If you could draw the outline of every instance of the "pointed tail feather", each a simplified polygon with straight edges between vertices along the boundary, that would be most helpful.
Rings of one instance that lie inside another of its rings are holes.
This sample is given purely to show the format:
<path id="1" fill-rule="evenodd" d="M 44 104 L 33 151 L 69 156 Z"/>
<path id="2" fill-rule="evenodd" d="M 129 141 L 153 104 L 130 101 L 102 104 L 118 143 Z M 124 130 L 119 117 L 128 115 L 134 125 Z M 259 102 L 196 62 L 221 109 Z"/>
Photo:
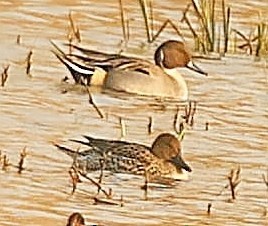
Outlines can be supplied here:
<path id="1" fill-rule="evenodd" d="M 79 153 L 78 152 L 63 146 L 59 145 L 55 143 L 54 146 L 55 146 L 60 150 L 62 151 L 66 154 L 73 158 L 76 158 Z"/>
<path id="2" fill-rule="evenodd" d="M 95 68 L 93 67 L 85 66 L 73 61 L 73 60 L 64 53 L 55 43 L 51 41 L 52 44 L 56 50 L 52 50 L 52 52 L 59 60 L 61 62 L 65 65 L 70 72 L 72 76 L 76 83 L 84 85 L 86 84 L 89 85 L 91 80 L 92 75 L 94 74 Z"/>
<path id="3" fill-rule="evenodd" d="M 74 139 L 70 139 L 70 141 L 81 144 L 85 145 L 90 146 L 90 143 L 86 141 L 83 141 Z"/>
<path id="4" fill-rule="evenodd" d="M 66 45 L 73 48 L 77 50 L 81 53 L 88 56 L 89 57 L 96 60 L 105 60 L 103 59 L 118 57 L 118 54 L 114 54 L 104 53 L 99 51 L 88 49 L 81 47 L 78 46 L 73 44 L 67 43 L 69 44 L 64 44 Z"/>

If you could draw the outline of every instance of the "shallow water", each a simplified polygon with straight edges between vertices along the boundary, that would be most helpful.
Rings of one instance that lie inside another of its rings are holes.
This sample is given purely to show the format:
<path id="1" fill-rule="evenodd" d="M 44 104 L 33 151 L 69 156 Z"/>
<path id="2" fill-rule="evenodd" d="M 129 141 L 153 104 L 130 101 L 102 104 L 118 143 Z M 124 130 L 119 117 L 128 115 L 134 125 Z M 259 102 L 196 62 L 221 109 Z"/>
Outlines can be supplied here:
<path id="1" fill-rule="evenodd" d="M 120 175 L 107 175 L 104 179 L 104 188 L 112 188 L 116 200 L 123 196 L 125 206 L 93 205 L 92 197 L 97 189 L 88 182 L 80 183 L 74 195 L 70 196 L 72 188 L 68 172 L 72 160 L 53 147 L 53 142 L 65 143 L 69 138 L 79 138 L 83 134 L 112 139 L 120 139 L 119 116 L 125 119 L 127 133 L 124 139 L 150 145 L 154 138 L 161 132 L 173 132 L 172 124 L 177 102 L 104 91 L 96 88 L 92 90 L 95 101 L 108 118 L 100 119 L 94 109 L 88 105 L 87 93 L 79 87 L 61 84 L 61 79 L 69 74 L 50 52 L 51 48 L 49 40 L 65 41 L 68 33 L 68 14 L 71 9 L 75 20 L 79 25 L 84 45 L 100 50 L 111 52 L 120 50 L 122 37 L 121 27 L 117 1 L 64 1 L 46 0 L 41 3 L 33 0 L 19 1 L 0 1 L 0 27 L 1 49 L 0 62 L 3 66 L 10 64 L 9 77 L 5 87 L 0 87 L 0 150 L 7 155 L 11 163 L 17 164 L 20 151 L 26 146 L 28 154 L 25 161 L 26 170 L 19 175 L 14 167 L 9 167 L 7 171 L 0 170 L 0 198 L 1 202 L 0 215 L 0 225 L 64 225 L 68 216 L 75 211 L 81 212 L 89 223 L 112 225 L 135 225 L 139 224 L 152 225 L 267 225 L 268 192 L 261 176 L 267 172 L 268 149 L 268 70 L 265 66 L 265 62 L 255 62 L 252 57 L 241 55 L 225 56 L 221 61 L 209 60 L 197 60 L 199 65 L 210 74 L 207 78 L 201 77 L 184 70 L 191 94 L 189 98 L 198 102 L 194 128 L 187 130 L 183 143 L 184 157 L 193 169 L 190 182 L 179 182 L 170 188 L 151 188 L 148 193 L 148 200 L 144 200 L 144 194 L 140 187 L 144 182 L 143 177 Z M 128 1 L 127 7 L 130 20 L 131 34 L 128 51 L 133 54 L 142 55 L 150 59 L 155 48 L 161 41 L 174 38 L 174 32 L 170 30 L 163 33 L 158 41 L 149 47 L 145 45 L 146 41 L 141 12 L 136 1 Z M 258 21 L 258 13 L 265 17 L 268 9 L 267 1 L 242 0 L 230 3 L 234 14 L 232 25 L 243 28 L 246 34 Z M 167 17 L 175 21 L 181 18 L 181 13 L 188 1 L 176 1 L 155 2 L 156 21 L 160 25 Z M 237 201 L 229 202 L 231 196 L 229 189 L 222 189 L 228 183 L 227 176 L 231 170 L 240 164 L 242 181 L 238 188 Z M 33 65 L 30 78 L 25 73 L 25 59 L 31 48 L 33 52 Z M 148 116 L 153 118 L 153 134 L 147 135 Z M 207 204 L 212 203 L 211 215 L 207 216 Z M 189 31 L 182 25 L 185 36 L 189 38 Z M 21 45 L 16 44 L 17 35 L 21 35 Z M 209 130 L 205 131 L 205 122 L 209 122 Z M 188 38 L 190 46 L 192 41 Z"/>

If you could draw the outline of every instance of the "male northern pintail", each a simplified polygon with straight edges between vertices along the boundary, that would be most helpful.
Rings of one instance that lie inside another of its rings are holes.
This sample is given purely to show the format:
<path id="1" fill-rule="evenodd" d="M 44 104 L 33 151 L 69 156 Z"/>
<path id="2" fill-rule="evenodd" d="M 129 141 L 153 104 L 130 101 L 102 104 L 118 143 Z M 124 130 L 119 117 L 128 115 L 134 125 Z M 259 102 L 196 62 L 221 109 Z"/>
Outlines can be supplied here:
<path id="1" fill-rule="evenodd" d="M 193 170 L 186 164 L 181 155 L 181 145 L 179 140 L 174 135 L 167 133 L 162 133 L 156 138 L 151 147 L 136 143 L 131 143 L 123 141 L 114 140 L 96 139 L 85 135 L 86 141 L 71 140 L 87 146 L 87 150 L 79 152 L 70 149 L 57 144 L 54 145 L 74 159 L 74 165 L 83 172 L 87 172 L 99 170 L 101 169 L 119 173 L 130 173 L 140 175 L 148 175 L 150 178 L 155 177 L 160 177 L 169 178 L 177 180 L 187 180 L 189 175 L 183 170 L 190 172 Z"/>
<path id="2" fill-rule="evenodd" d="M 101 85 L 105 88 L 143 95 L 170 97 L 177 98 L 184 101 L 188 99 L 188 88 L 183 76 L 175 69 L 179 67 L 185 67 L 205 75 L 207 74 L 197 67 L 191 60 L 191 54 L 183 42 L 179 41 L 170 40 L 163 43 L 156 49 L 154 57 L 155 64 L 143 59 L 116 54 L 109 54 L 82 48 L 75 45 L 70 45 L 80 54 L 66 54 L 62 51 L 52 42 L 56 50 L 53 52 L 57 57 L 68 69 L 71 73 L 76 83 L 82 84 Z M 96 68 L 101 68 L 107 73 L 94 73 Z"/>

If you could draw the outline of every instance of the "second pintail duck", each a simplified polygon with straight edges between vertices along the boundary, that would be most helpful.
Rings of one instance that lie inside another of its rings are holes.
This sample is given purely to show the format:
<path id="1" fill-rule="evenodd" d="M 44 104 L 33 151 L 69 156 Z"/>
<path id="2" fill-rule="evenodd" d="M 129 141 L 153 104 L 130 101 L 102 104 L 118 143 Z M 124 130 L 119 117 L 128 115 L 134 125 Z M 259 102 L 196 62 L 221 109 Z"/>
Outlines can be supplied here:
<path id="1" fill-rule="evenodd" d="M 51 42 L 56 49 L 52 51 L 56 56 L 68 69 L 72 75 L 76 83 L 90 85 L 101 85 L 105 88 L 131 93 L 150 96 L 172 97 L 184 101 L 188 100 L 188 88 L 183 76 L 175 69 L 179 67 L 185 67 L 201 74 L 208 75 L 192 62 L 192 58 L 190 52 L 182 41 L 169 40 L 161 44 L 156 50 L 154 56 L 155 64 L 143 59 L 125 56 L 120 54 L 109 54 L 83 48 L 75 45 L 70 46 L 79 52 L 79 54 L 65 54 L 55 43 Z M 97 67 L 103 69 L 106 73 L 100 75 L 95 73 Z"/>
<path id="2" fill-rule="evenodd" d="M 185 171 L 192 172 L 191 168 L 185 162 L 182 157 L 180 141 L 173 135 L 169 133 L 162 133 L 156 138 L 151 147 L 141 144 L 115 140 L 98 139 L 88 136 L 83 136 L 87 141 L 75 140 L 71 140 L 82 145 L 81 148 L 85 147 L 85 150 L 78 152 L 64 146 L 57 144 L 53 144 L 58 148 L 74 159 L 74 165 L 76 168 L 84 173 L 103 169 L 117 173 L 128 173 L 140 175 L 148 175 L 149 178 L 167 178 L 177 180 L 188 180 L 188 175 Z"/>

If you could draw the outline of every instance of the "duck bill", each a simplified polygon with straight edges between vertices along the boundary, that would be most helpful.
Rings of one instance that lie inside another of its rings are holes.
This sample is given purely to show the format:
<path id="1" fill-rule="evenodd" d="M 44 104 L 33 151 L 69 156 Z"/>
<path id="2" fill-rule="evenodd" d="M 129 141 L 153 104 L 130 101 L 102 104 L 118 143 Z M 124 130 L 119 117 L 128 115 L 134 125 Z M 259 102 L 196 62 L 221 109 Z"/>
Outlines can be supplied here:
<path id="1" fill-rule="evenodd" d="M 174 164 L 176 167 L 185 169 L 186 171 L 191 172 L 192 170 L 185 162 L 182 158 L 182 157 L 178 155 L 178 156 L 175 157 L 170 160 L 172 164 Z"/>
<path id="2" fill-rule="evenodd" d="M 201 69 L 195 64 L 191 61 L 186 65 L 186 69 L 187 68 L 198 73 L 203 75 L 208 76 L 208 73 L 205 72 Z"/>

